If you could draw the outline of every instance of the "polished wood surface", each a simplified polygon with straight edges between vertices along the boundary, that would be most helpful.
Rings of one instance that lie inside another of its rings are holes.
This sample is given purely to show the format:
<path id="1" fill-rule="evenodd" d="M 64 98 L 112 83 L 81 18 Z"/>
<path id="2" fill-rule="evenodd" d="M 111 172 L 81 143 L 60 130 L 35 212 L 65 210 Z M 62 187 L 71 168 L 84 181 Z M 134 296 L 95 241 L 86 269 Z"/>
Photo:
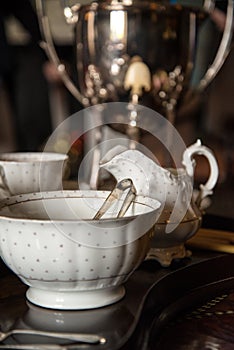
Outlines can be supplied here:
<path id="1" fill-rule="evenodd" d="M 120 349 L 125 350 L 140 349 L 155 350 L 160 349 L 170 350 L 231 349 L 234 344 L 234 255 L 230 254 L 216 254 L 208 252 L 195 252 L 192 258 L 174 262 L 169 268 L 162 268 L 157 261 L 145 261 L 126 283 L 126 295 L 122 300 L 115 304 L 95 310 L 64 312 L 53 310 L 48 310 L 31 305 L 26 301 L 25 294 L 27 287 L 10 271 L 1 262 L 0 269 L 0 328 L 3 332 L 13 328 L 49 329 L 53 331 L 64 330 L 74 332 L 96 332 L 106 337 L 108 341 L 105 345 L 95 345 L 95 349 L 111 350 Z M 6 341 L 6 344 L 24 344 L 26 340 L 31 343 L 39 340 L 33 338 L 29 339 L 17 337 L 13 337 Z M 93 349 L 93 345 L 89 347 L 85 345 L 85 349 Z M 83 348 L 80 344 L 76 349 Z"/>
<path id="2" fill-rule="evenodd" d="M 214 350 L 219 349 L 226 350 L 230 350 L 234 349 L 234 290 L 231 290 L 226 293 L 214 294 L 207 303 L 201 304 L 195 308 L 190 310 L 184 314 L 179 315 L 176 319 L 169 323 L 157 338 L 153 340 L 149 349 L 154 349 L 167 350 L 171 349 L 176 350 L 182 350 L 186 349 L 191 350 L 198 350 L 207 349 Z"/>
<path id="3" fill-rule="evenodd" d="M 125 350 L 134 349 L 160 350 L 165 349 L 172 350 L 208 349 L 205 344 L 204 332 L 193 332 L 193 326 L 196 330 L 196 323 L 202 325 L 199 322 L 202 316 L 208 317 L 204 310 L 218 305 L 217 301 L 222 301 L 222 315 L 228 317 L 227 322 L 229 329 L 233 329 L 234 325 L 234 321 L 232 311 L 234 306 L 229 304 L 229 295 L 232 304 L 234 285 L 234 271 L 233 266 L 234 254 L 220 256 L 196 263 L 191 266 L 184 266 L 184 268 L 177 269 L 166 277 L 159 281 L 153 286 L 144 303 L 144 307 L 140 318 L 133 334 L 123 349 Z M 206 322 L 206 335 L 212 334 L 212 330 L 217 328 L 216 321 L 216 309 L 210 311 L 212 317 L 209 317 L 210 326 Z M 227 347 L 230 340 L 222 336 L 220 327 L 217 332 Z M 199 344 L 199 347 L 191 347 L 191 344 Z M 200 310 L 201 315 L 197 314 Z M 225 307 L 223 306 L 226 301 Z M 230 341 L 233 342 L 234 338 Z"/>

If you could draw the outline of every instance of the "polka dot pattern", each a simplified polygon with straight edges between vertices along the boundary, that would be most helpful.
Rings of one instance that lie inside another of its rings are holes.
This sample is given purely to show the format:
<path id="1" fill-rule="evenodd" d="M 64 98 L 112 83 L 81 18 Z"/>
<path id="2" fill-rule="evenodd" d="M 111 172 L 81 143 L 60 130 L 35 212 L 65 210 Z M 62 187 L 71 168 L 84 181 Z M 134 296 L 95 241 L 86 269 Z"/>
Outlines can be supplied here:
<path id="1" fill-rule="evenodd" d="M 25 241 L 19 236 L 13 234 L 9 236 L 4 229 L 1 235 L 1 245 L 2 255 L 6 263 L 15 273 L 20 274 L 25 280 L 55 281 L 53 280 L 64 282 L 71 280 L 76 281 L 88 281 L 98 279 L 105 279 L 117 277 L 124 277 L 139 265 L 145 254 L 148 240 L 147 235 L 143 238 L 125 246 L 109 249 L 98 249 L 86 247 L 73 243 L 67 238 L 62 236 L 58 233 L 55 238 L 56 243 L 47 237 L 47 233 L 39 232 L 37 238 L 26 228 L 24 233 Z M 15 224 L 11 222 L 10 232 L 14 232 Z M 47 242 L 46 246 L 44 243 L 45 239 Z"/>

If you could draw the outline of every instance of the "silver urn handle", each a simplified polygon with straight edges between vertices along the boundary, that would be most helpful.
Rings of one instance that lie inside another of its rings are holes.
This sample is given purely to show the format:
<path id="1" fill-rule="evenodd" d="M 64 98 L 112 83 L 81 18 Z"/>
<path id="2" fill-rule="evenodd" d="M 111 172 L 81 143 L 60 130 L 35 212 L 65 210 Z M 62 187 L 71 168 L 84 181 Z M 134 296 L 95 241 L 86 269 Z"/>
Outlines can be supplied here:
<path id="1" fill-rule="evenodd" d="M 49 59 L 53 62 L 57 69 L 58 73 L 59 73 L 64 84 L 74 97 L 85 107 L 89 106 L 89 100 L 84 96 L 83 96 L 74 83 L 67 72 L 65 65 L 61 61 L 59 57 L 55 48 L 50 27 L 49 19 L 46 14 L 45 7 L 45 0 L 36 0 L 36 7 L 41 31 L 43 39 L 40 43 L 41 48 L 45 51 Z M 70 23 L 75 23 L 78 19 L 78 10 L 80 7 L 78 3 L 75 7 L 69 7 L 67 4 L 64 8 L 64 11 L 70 19 Z M 65 5 L 68 1 L 63 1 Z"/>
<path id="2" fill-rule="evenodd" d="M 222 38 L 220 44 L 213 62 L 209 67 L 202 79 L 201 79 L 197 89 L 199 90 L 197 91 L 202 91 L 207 87 L 217 74 L 221 68 L 230 50 L 230 46 L 233 34 L 233 24 L 234 8 L 234 4 L 233 0 L 228 0 L 227 7 L 225 24 Z M 204 1 L 204 7 L 206 2 L 207 1 Z M 213 0 L 210 2 L 214 2 Z"/>

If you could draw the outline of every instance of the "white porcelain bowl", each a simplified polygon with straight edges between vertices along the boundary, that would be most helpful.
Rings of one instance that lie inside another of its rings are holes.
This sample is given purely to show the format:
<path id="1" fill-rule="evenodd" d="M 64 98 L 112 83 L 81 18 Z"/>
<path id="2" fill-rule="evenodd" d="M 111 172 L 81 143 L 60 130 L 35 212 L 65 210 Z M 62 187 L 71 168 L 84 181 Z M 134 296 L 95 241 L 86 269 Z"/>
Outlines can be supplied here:
<path id="1" fill-rule="evenodd" d="M 27 297 L 32 303 L 49 308 L 64 309 L 86 309 L 99 307 L 110 304 L 122 298 L 125 292 L 123 284 L 144 259 L 150 247 L 151 235 L 151 229 L 157 219 L 160 205 L 159 201 L 144 197 L 137 197 L 128 210 L 124 218 L 115 218 L 117 208 L 110 209 L 101 220 L 91 220 L 109 194 L 109 191 L 89 191 L 57 191 L 19 195 L 0 201 L 0 254 L 6 265 L 16 273 L 23 282 L 30 286 L 27 292 Z"/>
<path id="2" fill-rule="evenodd" d="M 43 191 L 62 189 L 62 181 L 65 169 L 65 165 L 67 164 L 68 156 L 64 154 L 49 152 L 14 152 L 10 153 L 0 153 L 0 179 L 1 187 L 0 198 L 13 195 Z"/>

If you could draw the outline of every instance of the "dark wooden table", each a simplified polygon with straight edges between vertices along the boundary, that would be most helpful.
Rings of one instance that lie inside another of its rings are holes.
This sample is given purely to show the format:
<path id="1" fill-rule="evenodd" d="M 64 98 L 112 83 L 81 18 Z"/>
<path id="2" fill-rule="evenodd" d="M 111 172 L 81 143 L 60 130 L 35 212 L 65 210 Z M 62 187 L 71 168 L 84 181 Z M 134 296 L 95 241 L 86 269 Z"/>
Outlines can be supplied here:
<path id="1" fill-rule="evenodd" d="M 193 307 L 186 311 L 186 313 L 182 313 L 175 319 L 167 324 L 164 330 L 156 338 L 154 333 L 152 336 L 151 343 L 148 349 L 175 349 L 179 350 L 186 349 L 192 350 L 211 349 L 218 349 L 229 350 L 234 349 L 234 291 L 231 287 L 224 291 L 214 291 L 210 294 L 210 298 L 204 302 L 202 302 L 194 308 Z"/>
<path id="2" fill-rule="evenodd" d="M 0 269 L 0 329 L 6 331 L 15 327 L 56 331 L 89 332 L 99 333 L 108 339 L 105 345 L 79 345 L 76 349 L 98 349 L 109 350 L 120 349 L 125 350 L 142 349 L 171 349 L 175 350 L 194 349 L 234 349 L 234 255 L 197 251 L 189 258 L 174 262 L 169 268 L 162 268 L 157 261 L 146 261 L 133 274 L 125 285 L 126 295 L 122 300 L 115 304 L 95 310 L 79 311 L 64 311 L 43 309 L 27 302 L 25 296 L 26 286 L 11 272 L 1 262 Z M 5 344 L 38 343 L 38 337 L 13 336 L 5 340 Z M 48 339 L 40 339 L 39 342 L 48 342 Z"/>

